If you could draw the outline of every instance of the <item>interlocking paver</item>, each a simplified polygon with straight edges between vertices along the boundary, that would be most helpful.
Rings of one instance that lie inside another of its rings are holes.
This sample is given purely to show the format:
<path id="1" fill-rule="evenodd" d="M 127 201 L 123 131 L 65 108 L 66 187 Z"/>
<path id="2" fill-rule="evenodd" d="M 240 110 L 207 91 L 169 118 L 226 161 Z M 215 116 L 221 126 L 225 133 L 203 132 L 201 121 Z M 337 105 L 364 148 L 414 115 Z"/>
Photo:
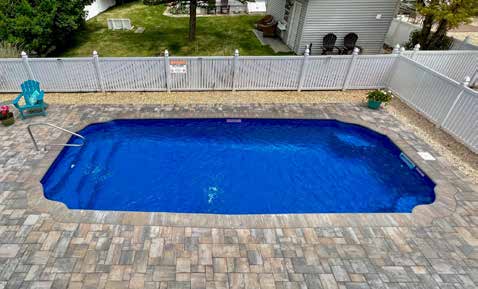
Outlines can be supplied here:
<path id="1" fill-rule="evenodd" d="M 0 288 L 115 288 L 181 289 L 200 288 L 314 289 L 322 288 L 478 288 L 478 187 L 470 183 L 440 158 L 429 165 L 441 180 L 447 179 L 457 191 L 455 195 L 456 205 L 448 215 L 434 219 L 427 225 L 396 224 L 388 226 L 363 222 L 342 225 L 331 223 L 314 226 L 299 222 L 298 226 L 281 226 L 258 228 L 243 227 L 233 228 L 224 227 L 142 224 L 140 218 L 129 224 L 118 222 L 111 216 L 110 222 L 86 222 L 57 218 L 50 213 L 38 211 L 27 202 L 31 197 L 28 184 L 32 179 L 39 180 L 37 175 L 30 176 L 48 155 L 34 151 L 25 129 L 26 124 L 45 119 L 37 118 L 20 121 L 11 128 L 0 127 L 0 268 Z M 131 115 L 152 113 L 159 117 L 236 115 L 246 112 L 251 116 L 329 117 L 340 116 L 367 122 L 391 130 L 412 147 L 440 156 L 431 148 L 385 111 L 371 111 L 353 104 L 313 105 L 267 105 L 209 106 L 205 105 L 177 106 L 107 106 L 86 105 L 80 106 L 51 104 L 47 121 L 69 128 L 83 123 L 119 117 L 129 110 Z M 38 129 L 38 138 L 53 140 L 61 136 L 61 132 Z"/>
<path id="2" fill-rule="evenodd" d="M 4 244 L 0 245 L 0 258 L 11 258 L 15 257 L 20 249 L 20 246 L 17 244 Z"/>

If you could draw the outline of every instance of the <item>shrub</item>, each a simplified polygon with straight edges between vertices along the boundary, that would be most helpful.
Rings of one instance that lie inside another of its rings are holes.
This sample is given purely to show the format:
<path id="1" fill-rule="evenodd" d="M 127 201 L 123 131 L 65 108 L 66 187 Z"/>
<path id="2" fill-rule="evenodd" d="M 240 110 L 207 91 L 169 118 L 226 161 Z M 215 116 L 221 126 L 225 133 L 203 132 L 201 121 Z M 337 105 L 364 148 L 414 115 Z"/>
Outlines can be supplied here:
<path id="1" fill-rule="evenodd" d="M 56 0 L 40 1 L 0 0 L 0 39 L 5 40 L 11 43 L 23 43 L 23 48 L 30 52 L 34 51 L 41 55 L 46 55 L 55 49 L 64 47 L 69 44 L 73 34 L 81 28 L 85 21 L 86 12 L 84 10 L 85 6 L 91 4 L 94 0 Z"/>
<path id="2" fill-rule="evenodd" d="M 393 96 L 391 92 L 390 91 L 376 90 L 372 90 L 374 91 L 370 91 L 367 95 L 367 100 L 372 101 L 379 101 L 385 103 L 386 103 L 390 102 Z"/>
<path id="3" fill-rule="evenodd" d="M 451 37 L 445 36 L 442 40 L 442 41 L 433 46 L 425 46 L 424 43 L 425 42 L 422 38 L 422 35 L 421 30 L 417 29 L 419 30 L 415 30 L 410 34 L 409 39 L 409 41 L 404 45 L 406 49 L 410 50 L 414 48 L 416 44 L 420 44 L 422 49 L 429 50 L 448 50 L 451 46 L 453 44 L 453 40 Z"/>

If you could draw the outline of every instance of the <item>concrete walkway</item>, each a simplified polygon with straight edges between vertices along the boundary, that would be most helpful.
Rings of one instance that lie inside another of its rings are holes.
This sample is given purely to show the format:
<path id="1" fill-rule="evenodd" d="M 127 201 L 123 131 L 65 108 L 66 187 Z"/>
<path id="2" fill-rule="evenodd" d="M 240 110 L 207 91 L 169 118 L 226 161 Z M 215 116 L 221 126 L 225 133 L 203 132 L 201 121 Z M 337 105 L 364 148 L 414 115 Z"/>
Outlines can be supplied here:
<path id="1" fill-rule="evenodd" d="M 261 43 L 262 45 L 266 45 L 270 46 L 272 50 L 276 53 L 281 52 L 291 52 L 290 48 L 279 38 L 265 37 L 263 36 L 262 31 L 256 30 L 258 29 L 253 29 L 252 31 Z"/>

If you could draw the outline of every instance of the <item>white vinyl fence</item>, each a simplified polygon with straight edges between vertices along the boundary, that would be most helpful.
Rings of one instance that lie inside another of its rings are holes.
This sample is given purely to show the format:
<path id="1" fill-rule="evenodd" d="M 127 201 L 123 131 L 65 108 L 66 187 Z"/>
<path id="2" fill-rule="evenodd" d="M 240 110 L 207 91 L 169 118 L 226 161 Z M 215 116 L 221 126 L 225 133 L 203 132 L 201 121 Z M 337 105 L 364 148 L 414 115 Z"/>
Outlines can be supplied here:
<path id="1" fill-rule="evenodd" d="M 406 57 L 399 57 L 394 70 L 390 79 L 389 88 L 405 102 L 430 120 L 434 123 L 448 132 L 470 148 L 473 151 L 478 153 L 478 93 L 468 87 L 467 81 L 460 83 L 449 78 L 442 74 L 437 72 L 430 68 Z"/>
<path id="2" fill-rule="evenodd" d="M 478 51 L 465 51 L 454 50 L 450 51 L 406 51 L 401 54 L 416 61 L 428 67 L 453 79 L 460 82 L 467 76 L 472 77 L 477 73 L 478 65 Z"/>
<path id="3" fill-rule="evenodd" d="M 382 88 L 386 86 L 388 77 L 396 55 L 360 55 L 356 54 L 344 56 L 241 56 L 237 55 L 230 57 L 169 57 L 167 52 L 164 57 L 134 57 L 122 58 L 98 57 L 97 53 L 90 58 L 29 58 L 24 54 L 21 59 L 0 59 L 0 92 L 18 92 L 22 82 L 27 79 L 39 80 L 43 89 L 48 92 L 128 91 L 177 91 L 200 90 L 318 90 Z"/>
<path id="4" fill-rule="evenodd" d="M 470 83 L 470 77 L 477 79 L 478 53 L 470 51 L 435 52 L 423 51 L 402 51 L 397 47 L 391 55 L 359 55 L 356 50 L 353 55 L 309 56 L 307 52 L 304 56 L 239 56 L 237 50 L 233 57 L 170 57 L 166 50 L 164 57 L 152 57 L 120 58 L 100 57 L 94 52 L 93 57 L 81 58 L 29 58 L 24 53 L 21 59 L 0 59 L 0 92 L 18 92 L 23 81 L 27 79 L 34 79 L 40 81 L 42 88 L 48 92 L 128 91 L 175 91 L 220 90 L 331 90 L 389 88 L 402 100 L 454 136 L 474 151 L 478 153 L 478 93 L 467 87 Z M 460 83 L 466 77 L 467 81 Z"/>

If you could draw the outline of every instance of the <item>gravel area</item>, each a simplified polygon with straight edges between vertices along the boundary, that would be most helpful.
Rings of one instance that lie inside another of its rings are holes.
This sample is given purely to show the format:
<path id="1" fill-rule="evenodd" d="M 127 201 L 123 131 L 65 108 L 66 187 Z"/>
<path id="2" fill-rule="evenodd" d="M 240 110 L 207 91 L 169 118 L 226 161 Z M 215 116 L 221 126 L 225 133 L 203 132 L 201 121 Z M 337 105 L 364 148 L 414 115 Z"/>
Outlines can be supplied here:
<path id="1" fill-rule="evenodd" d="M 48 93 L 46 99 L 48 103 L 63 104 L 189 104 L 215 104 L 274 103 L 362 103 L 367 91 L 356 91 L 307 91 L 303 92 L 289 91 L 249 91 L 229 92 L 225 91 L 191 92 L 175 92 L 171 93 L 161 92 L 126 92 L 104 93 Z M 425 140 L 435 149 L 439 152 L 442 157 L 470 179 L 473 183 L 478 184 L 478 155 L 472 152 L 453 138 L 397 99 L 394 99 L 392 103 L 386 107 L 388 111 L 414 131 L 416 135 Z M 0 102 L 5 102 L 14 98 L 16 94 L 0 94 Z"/>
<path id="2" fill-rule="evenodd" d="M 402 102 L 395 98 L 389 106 L 387 106 L 387 110 L 404 124 L 413 130 L 416 135 L 430 144 L 434 149 L 438 151 L 443 158 L 448 162 L 457 168 L 475 184 L 478 184 L 478 154 L 474 153 L 451 136 L 439 128 Z"/>
<path id="3" fill-rule="evenodd" d="M 330 103 L 359 102 L 363 101 L 367 91 L 306 91 L 302 92 L 290 91 L 240 91 L 236 92 L 224 91 L 190 92 L 125 92 L 91 93 L 48 93 L 45 100 L 49 103 L 68 104 L 214 104 L 218 103 L 225 104 L 264 103 Z M 17 95 L 11 94 L 0 94 L 0 101 L 5 101 L 13 99 Z"/>

